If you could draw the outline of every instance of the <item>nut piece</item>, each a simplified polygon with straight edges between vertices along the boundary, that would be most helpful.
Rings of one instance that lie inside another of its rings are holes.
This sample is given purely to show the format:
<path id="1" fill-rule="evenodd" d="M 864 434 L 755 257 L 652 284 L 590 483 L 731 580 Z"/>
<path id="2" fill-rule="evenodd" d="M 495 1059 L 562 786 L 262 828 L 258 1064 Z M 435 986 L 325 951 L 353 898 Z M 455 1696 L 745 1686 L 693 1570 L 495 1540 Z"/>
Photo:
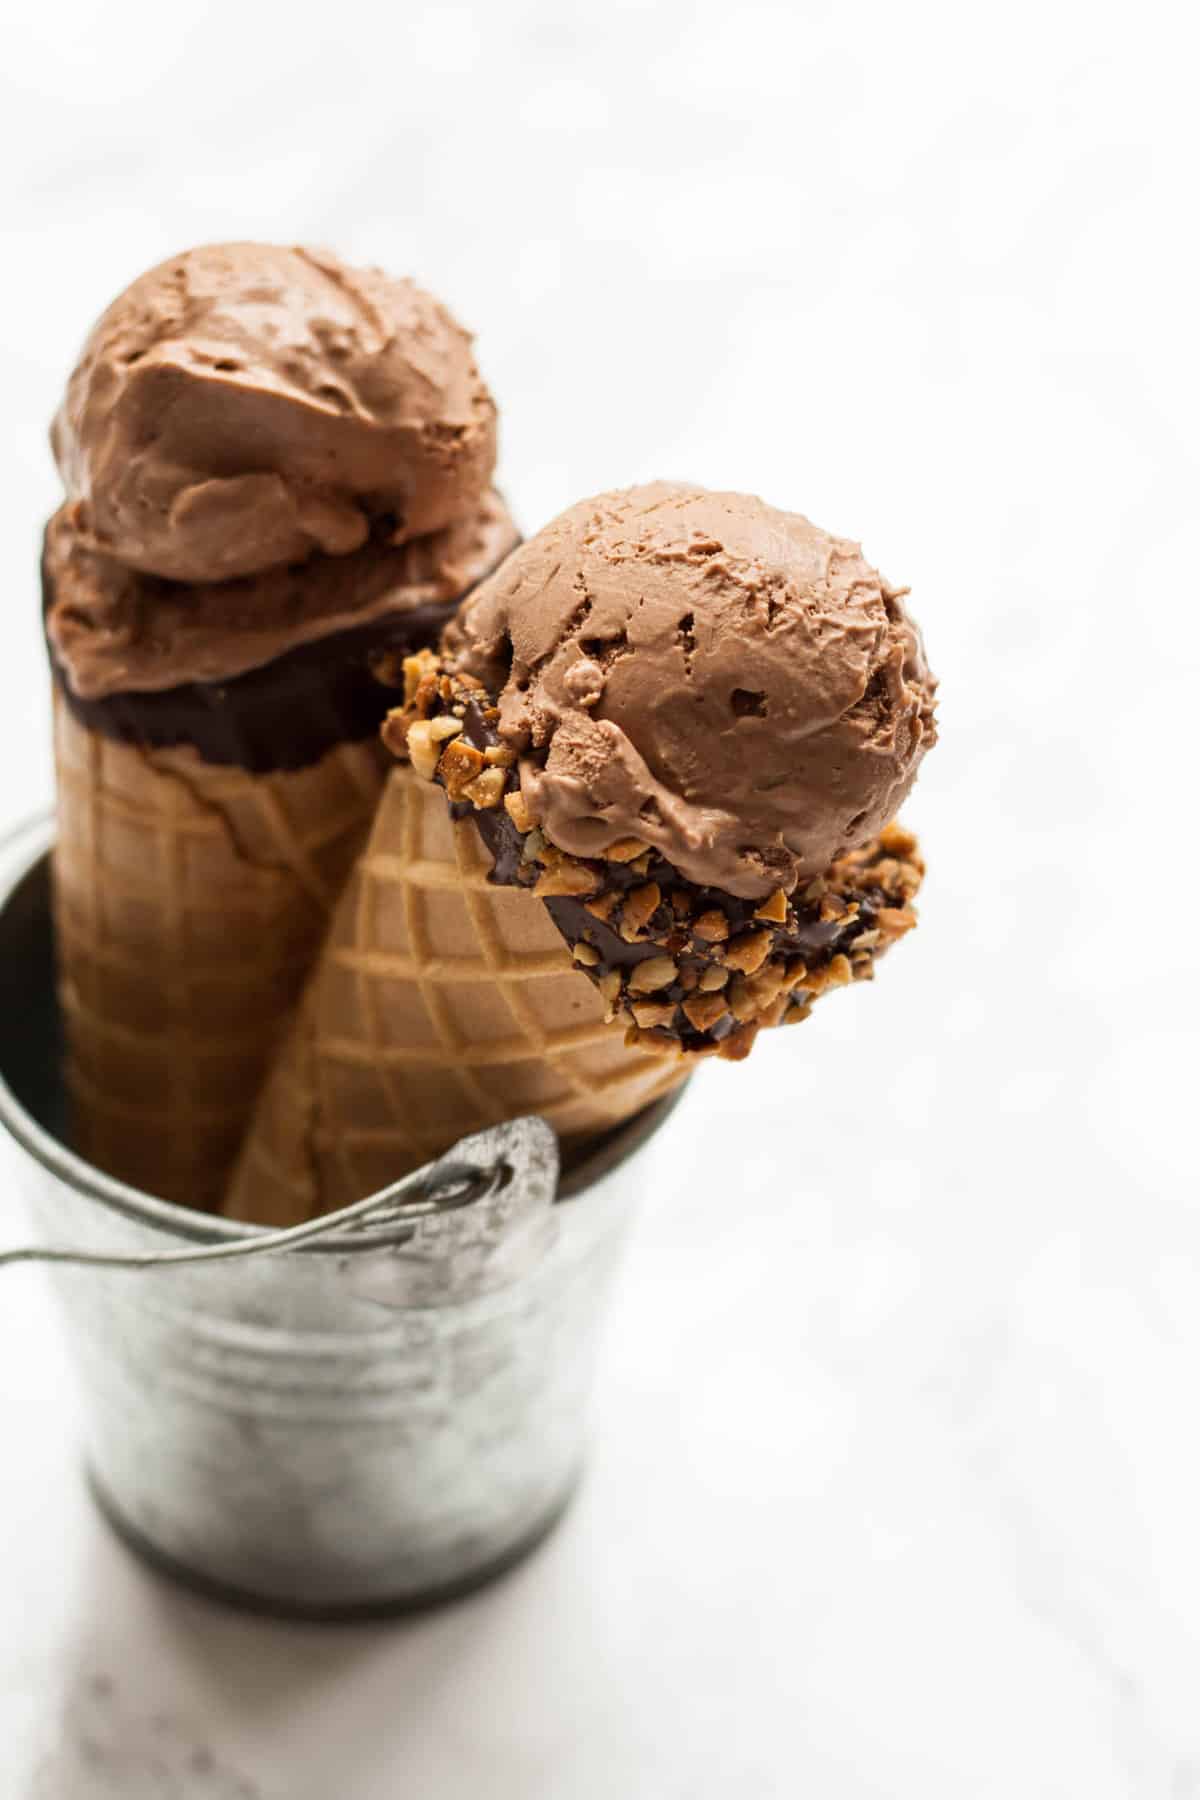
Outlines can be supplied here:
<path id="1" fill-rule="evenodd" d="M 602 922 L 608 922 L 620 899 L 620 893 L 614 890 L 604 893 L 586 903 L 586 910 Z"/>
<path id="2" fill-rule="evenodd" d="M 771 943 L 770 931 L 763 930 L 740 938 L 726 950 L 724 960 L 730 966 L 747 974 L 751 974 L 758 970 L 769 954 Z"/>
<path id="3" fill-rule="evenodd" d="M 717 1053 L 721 1059 L 736 1061 L 744 1060 L 752 1048 L 759 1028 L 755 1021 L 737 1026 L 720 1044 Z"/>
<path id="4" fill-rule="evenodd" d="M 752 1000 L 756 1011 L 762 1012 L 773 1004 L 788 984 L 788 977 L 785 970 L 776 963 L 769 963 L 757 974 L 747 979 L 745 984 L 747 993 Z"/>
<path id="5" fill-rule="evenodd" d="M 727 969 L 715 964 L 703 970 L 698 981 L 699 992 L 710 993 L 724 989 L 729 979 L 729 973 Z"/>
<path id="6" fill-rule="evenodd" d="M 545 869 L 532 890 L 536 897 L 579 896 L 593 893 L 597 885 L 598 877 L 585 866 L 570 859 L 564 859 Z"/>
<path id="7" fill-rule="evenodd" d="M 411 705 L 423 680 L 428 676 L 436 675 L 438 664 L 437 658 L 431 650 L 426 649 L 405 658 L 403 664 L 404 688 L 404 702 L 406 707 Z"/>
<path id="8" fill-rule="evenodd" d="M 661 903 L 661 891 L 656 883 L 651 882 L 633 890 L 626 896 L 621 919 L 621 935 L 627 941 L 633 942 L 645 927 Z"/>
<path id="9" fill-rule="evenodd" d="M 632 862 L 646 851 L 649 847 L 644 841 L 634 837 L 626 837 L 616 841 L 601 853 L 605 860 L 620 862 Z"/>
<path id="10" fill-rule="evenodd" d="M 880 944 L 883 934 L 879 929 L 872 928 L 858 934 L 853 940 L 850 946 L 851 951 L 855 954 L 872 950 Z"/>
<path id="11" fill-rule="evenodd" d="M 432 781 L 437 770 L 439 752 L 433 738 L 433 726 L 429 721 L 417 720 L 409 725 L 406 738 L 407 752 L 415 773 L 424 780 Z"/>
<path id="12" fill-rule="evenodd" d="M 783 923 L 787 920 L 788 907 L 787 896 L 782 888 L 777 888 L 754 913 L 755 918 L 775 923 Z"/>
<path id="13" fill-rule="evenodd" d="M 631 1008 L 632 1014 L 638 1026 L 644 1029 L 670 1026 L 673 1022 L 675 1011 L 674 1003 L 644 1001 L 633 1004 Z"/>
<path id="14" fill-rule="evenodd" d="M 599 952 L 590 944 L 583 940 L 579 940 L 573 947 L 572 954 L 575 961 L 587 967 L 596 967 L 601 961 Z"/>
<path id="15" fill-rule="evenodd" d="M 459 734 L 463 728 L 462 720 L 448 714 L 442 714 L 430 721 L 428 728 L 435 742 L 443 742 Z"/>
<path id="16" fill-rule="evenodd" d="M 914 835 L 901 826 L 898 822 L 892 821 L 879 832 L 879 843 L 884 850 L 893 855 L 905 859 L 912 858 L 917 849 L 917 841 Z"/>
<path id="17" fill-rule="evenodd" d="M 651 993 L 668 986 L 674 982 L 678 973 L 676 963 L 668 956 L 654 956 L 636 965 L 630 973 L 628 980 L 629 989 L 635 993 Z"/>
<path id="18" fill-rule="evenodd" d="M 745 1022 L 756 1017 L 760 1009 L 748 979 L 744 975 L 736 974 L 731 984 L 728 996 L 728 1005 L 736 1021 Z"/>
<path id="19" fill-rule="evenodd" d="M 764 1026 L 773 1027 L 781 1023 L 791 1003 L 789 994 L 782 994 L 767 1006 L 759 1015 L 759 1023 Z"/>
<path id="20" fill-rule="evenodd" d="M 876 915 L 876 924 L 885 932 L 892 934 L 901 934 L 915 927 L 917 922 L 916 915 L 911 906 L 902 908 L 880 908 Z"/>
<path id="21" fill-rule="evenodd" d="M 682 1009 L 688 1020 L 698 1032 L 706 1031 L 729 1010 L 723 994 L 698 995 L 683 1003 Z"/>
<path id="22" fill-rule="evenodd" d="M 387 749 L 398 759 L 402 760 L 408 755 L 407 746 L 407 739 L 409 724 L 409 715 L 405 709 L 393 708 L 387 714 L 381 727 L 381 738 Z"/>
<path id="23" fill-rule="evenodd" d="M 478 809 L 489 809 L 498 806 L 502 799 L 505 782 L 505 770 L 498 768 L 486 768 L 480 774 L 463 786 L 462 793 Z"/>
<path id="24" fill-rule="evenodd" d="M 451 741 L 441 756 L 439 771 L 446 791 L 452 800 L 457 801 L 463 798 L 466 787 L 485 768 L 481 752 L 459 738 Z"/>
<path id="25" fill-rule="evenodd" d="M 611 1022 L 616 1016 L 616 1009 L 621 993 L 621 980 L 618 970 L 611 970 L 598 981 L 597 986 L 607 1005 L 606 1022 Z"/>
<path id="26" fill-rule="evenodd" d="M 729 937 L 729 925 L 725 914 L 718 909 L 713 909 L 704 913 L 693 922 L 692 929 L 694 935 L 713 942 L 724 942 Z"/>
<path id="27" fill-rule="evenodd" d="M 504 805 L 518 832 L 524 834 L 531 830 L 534 822 L 524 798 L 519 789 L 514 789 L 505 796 Z"/>

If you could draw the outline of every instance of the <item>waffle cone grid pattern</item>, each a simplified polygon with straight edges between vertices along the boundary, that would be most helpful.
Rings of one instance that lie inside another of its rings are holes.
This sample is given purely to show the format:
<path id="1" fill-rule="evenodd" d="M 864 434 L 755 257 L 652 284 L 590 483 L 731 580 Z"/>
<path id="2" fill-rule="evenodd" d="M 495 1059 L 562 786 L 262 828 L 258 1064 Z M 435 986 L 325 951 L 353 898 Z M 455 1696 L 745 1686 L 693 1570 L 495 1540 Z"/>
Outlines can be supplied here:
<path id="1" fill-rule="evenodd" d="M 572 960 L 546 909 L 526 891 L 489 884 L 490 859 L 471 820 L 452 821 L 443 791 L 402 765 L 391 771 L 369 843 L 353 872 L 288 1044 L 275 1064 L 234 1179 L 227 1210 L 235 1217 L 287 1224 L 372 1193 L 489 1123 L 537 1111 L 567 1140 L 615 1126 L 682 1080 L 682 1058 L 626 1047 L 620 1026 L 606 1022 L 604 1002 Z"/>
<path id="2" fill-rule="evenodd" d="M 55 913 L 74 1145 L 93 1164 L 155 1194 L 206 1209 L 218 1206 L 284 1019 L 304 984 L 345 878 L 366 837 L 384 780 L 384 761 L 375 741 L 339 746 L 309 768 L 262 775 L 203 762 L 191 748 L 144 751 L 83 728 L 60 699 L 55 714 L 59 831 L 55 860 Z"/>

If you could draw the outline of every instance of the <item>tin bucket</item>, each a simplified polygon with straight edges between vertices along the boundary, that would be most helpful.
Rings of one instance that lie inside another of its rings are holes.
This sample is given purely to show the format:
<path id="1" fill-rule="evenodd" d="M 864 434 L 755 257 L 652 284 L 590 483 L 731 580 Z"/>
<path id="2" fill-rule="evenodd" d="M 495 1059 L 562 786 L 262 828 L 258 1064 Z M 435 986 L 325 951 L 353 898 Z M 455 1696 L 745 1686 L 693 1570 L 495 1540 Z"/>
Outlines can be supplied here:
<path id="1" fill-rule="evenodd" d="M 392 1612 L 454 1596 L 510 1566 L 542 1539 L 567 1505 L 582 1463 L 597 1330 L 638 1190 L 646 1182 L 645 1149 L 679 1099 L 677 1092 L 616 1131 L 564 1177 L 553 1132 L 538 1118 L 489 1128 L 392 1190 L 297 1232 L 275 1233 L 189 1211 L 111 1180 L 67 1149 L 50 907 L 50 822 L 20 828 L 0 849 L 0 1115 L 22 1151 L 17 1162 L 41 1247 L 5 1257 L 53 1260 L 84 1397 L 89 1477 L 101 1506 L 121 1535 L 150 1561 L 211 1593 L 261 1609 L 320 1618 Z"/>

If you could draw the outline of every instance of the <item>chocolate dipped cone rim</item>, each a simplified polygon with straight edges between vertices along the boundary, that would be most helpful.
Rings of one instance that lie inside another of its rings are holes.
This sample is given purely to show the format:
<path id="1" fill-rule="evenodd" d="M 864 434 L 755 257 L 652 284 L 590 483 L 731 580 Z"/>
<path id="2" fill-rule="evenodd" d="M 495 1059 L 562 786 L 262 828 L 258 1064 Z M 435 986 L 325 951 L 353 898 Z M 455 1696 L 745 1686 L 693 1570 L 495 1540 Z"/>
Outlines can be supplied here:
<path id="1" fill-rule="evenodd" d="M 471 815 L 493 860 L 492 882 L 523 887 L 543 901 L 582 972 L 601 990 L 611 1020 L 625 1023 L 627 1041 L 668 1053 L 713 1054 L 736 1061 L 747 1055 L 760 1028 L 807 1018 L 814 1000 L 829 989 L 872 977 L 877 958 L 917 923 L 912 903 L 925 872 L 914 837 L 896 823 L 838 860 L 801 890 L 749 900 L 689 881 L 656 849 L 636 838 L 618 839 L 599 857 L 577 858 L 549 842 L 523 801 L 516 755 L 498 739 L 498 707 L 481 683 L 425 651 L 403 660 L 404 705 L 390 713 L 382 734 L 392 752 L 411 761 L 417 775 L 442 785 L 455 816 Z"/>

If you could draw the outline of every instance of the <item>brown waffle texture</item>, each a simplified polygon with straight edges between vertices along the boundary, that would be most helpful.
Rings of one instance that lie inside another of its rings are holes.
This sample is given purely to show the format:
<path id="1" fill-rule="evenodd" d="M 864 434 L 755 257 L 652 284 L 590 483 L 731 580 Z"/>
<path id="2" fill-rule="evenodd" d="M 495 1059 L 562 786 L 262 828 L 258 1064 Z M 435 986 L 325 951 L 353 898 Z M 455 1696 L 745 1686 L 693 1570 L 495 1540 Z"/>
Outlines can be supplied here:
<path id="1" fill-rule="evenodd" d="M 376 740 L 339 746 L 308 768 L 262 775 L 204 762 L 190 746 L 152 751 L 122 744 L 83 727 L 59 697 L 54 708 L 59 830 L 55 861 L 55 913 L 74 1148 L 97 1167 L 156 1195 L 210 1210 L 217 1208 L 284 1020 L 295 1005 L 353 861 L 364 844 L 385 776 L 385 759 Z"/>
<path id="2" fill-rule="evenodd" d="M 543 904 L 526 891 L 489 884 L 490 858 L 471 819 L 453 820 L 443 790 L 399 764 L 391 769 L 367 847 L 355 866 L 292 1028 L 275 1061 L 234 1174 L 224 1211 L 231 1217 L 272 1225 L 294 1224 L 375 1192 L 484 1126 L 533 1111 L 545 1116 L 567 1143 L 613 1127 L 680 1082 L 684 1059 L 626 1046 L 621 1029 L 605 1022 L 605 1002 L 580 972 Z"/>

